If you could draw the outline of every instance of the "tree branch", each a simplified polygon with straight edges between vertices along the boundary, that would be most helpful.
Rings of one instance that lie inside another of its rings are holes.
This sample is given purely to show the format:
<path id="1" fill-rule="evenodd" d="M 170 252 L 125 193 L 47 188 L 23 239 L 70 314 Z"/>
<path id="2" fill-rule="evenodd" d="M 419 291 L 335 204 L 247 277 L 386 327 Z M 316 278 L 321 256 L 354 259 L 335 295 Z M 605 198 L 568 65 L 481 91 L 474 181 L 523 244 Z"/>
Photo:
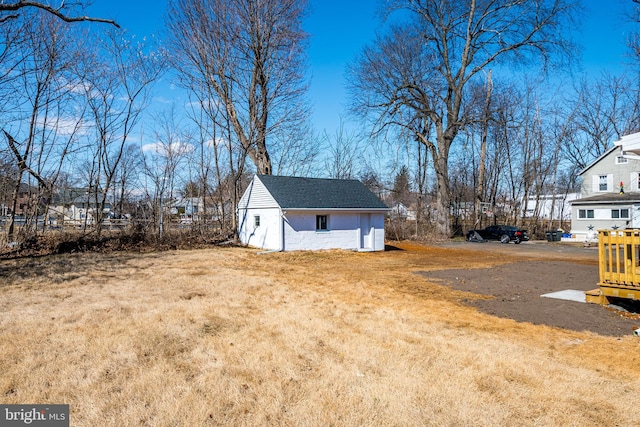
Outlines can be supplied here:
<path id="1" fill-rule="evenodd" d="M 83 21 L 105 23 L 111 24 L 118 28 L 121 28 L 119 24 L 112 20 L 83 16 L 71 17 L 60 11 L 64 6 L 64 1 L 59 8 L 55 8 L 37 1 L 25 0 L 20 0 L 10 4 L 0 3 L 0 12 L 13 11 L 17 11 L 23 8 L 31 7 L 43 10 L 53 15 L 66 22 L 79 22 Z M 9 19 L 13 19 L 18 17 L 18 14 L 13 14 L 0 18 L 0 23 L 4 22 Z"/>
<path id="2" fill-rule="evenodd" d="M 29 167 L 26 163 L 25 159 L 19 152 L 16 146 L 17 143 L 13 137 L 5 130 L 3 130 L 8 142 L 9 146 L 10 147 L 18 162 L 19 169 L 26 171 L 31 175 L 41 184 L 43 188 L 49 189 L 49 184 L 36 172 Z"/>

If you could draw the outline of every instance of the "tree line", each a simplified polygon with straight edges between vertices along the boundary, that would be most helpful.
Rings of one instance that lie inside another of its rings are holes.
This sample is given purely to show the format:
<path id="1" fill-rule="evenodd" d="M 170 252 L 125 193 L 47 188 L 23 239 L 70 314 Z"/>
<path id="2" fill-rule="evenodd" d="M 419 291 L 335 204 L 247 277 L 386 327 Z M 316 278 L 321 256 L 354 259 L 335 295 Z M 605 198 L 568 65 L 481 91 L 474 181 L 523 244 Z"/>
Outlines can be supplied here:
<path id="1" fill-rule="evenodd" d="M 409 204 L 416 212 L 411 235 L 449 236 L 492 220 L 522 224 L 525 220 L 523 200 L 577 190 L 577 173 L 621 136 L 638 130 L 639 89 L 635 59 L 622 74 L 578 80 L 570 74 L 575 68 L 577 46 L 569 36 L 577 23 L 579 3 L 570 0 L 494 1 L 399 0 L 380 3 L 380 13 L 387 23 L 346 69 L 351 102 L 348 114 L 362 125 L 356 131 L 340 123 L 334 134 L 318 133 L 312 124 L 306 51 L 309 38 L 302 26 L 311 11 L 304 0 L 169 0 L 161 39 L 138 39 L 109 19 L 88 16 L 78 3 L 18 1 L 0 4 L 0 196 L 8 242 L 39 233 L 39 217 L 48 218 L 48 206 L 71 189 L 80 190 L 94 216 L 81 229 L 100 235 L 109 215 L 122 215 L 160 236 L 168 216 L 177 214 L 167 208 L 178 198 L 202 199 L 196 228 L 231 236 L 236 228 L 235 207 L 251 173 L 359 178 L 388 203 Z M 168 80 L 181 87 L 190 102 L 162 109 L 152 102 L 158 82 Z M 637 37 L 629 38 L 629 53 L 638 58 Z M 636 0 L 629 1 L 630 21 L 636 21 Z M 533 228 L 552 226 L 534 217 Z M 17 212 L 23 215 L 21 227 L 15 227 Z M 487 207 L 499 216 L 482 216 Z"/>

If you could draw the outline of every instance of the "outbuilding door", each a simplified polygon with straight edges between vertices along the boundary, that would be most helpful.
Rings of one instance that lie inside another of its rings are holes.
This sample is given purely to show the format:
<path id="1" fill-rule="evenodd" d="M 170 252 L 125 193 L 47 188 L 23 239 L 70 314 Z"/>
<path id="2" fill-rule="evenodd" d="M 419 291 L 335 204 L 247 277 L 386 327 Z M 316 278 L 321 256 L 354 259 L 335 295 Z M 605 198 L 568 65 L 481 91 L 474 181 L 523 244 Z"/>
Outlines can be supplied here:
<path id="1" fill-rule="evenodd" d="M 372 250 L 372 245 L 371 218 L 371 214 L 360 214 L 360 250 Z"/>

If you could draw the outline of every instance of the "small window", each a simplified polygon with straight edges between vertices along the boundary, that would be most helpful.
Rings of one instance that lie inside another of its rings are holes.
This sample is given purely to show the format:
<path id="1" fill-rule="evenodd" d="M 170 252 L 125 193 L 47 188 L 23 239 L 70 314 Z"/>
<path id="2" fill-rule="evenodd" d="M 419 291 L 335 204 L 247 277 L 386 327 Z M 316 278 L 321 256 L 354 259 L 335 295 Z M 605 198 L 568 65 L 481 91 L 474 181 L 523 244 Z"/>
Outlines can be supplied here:
<path id="1" fill-rule="evenodd" d="M 579 209 L 578 213 L 578 217 L 581 219 L 585 219 L 594 218 L 594 210 L 590 209 Z"/>
<path id="2" fill-rule="evenodd" d="M 628 219 L 629 217 L 629 209 L 612 209 L 611 212 L 611 218 L 613 219 L 617 219 L 621 218 Z"/>
<path id="3" fill-rule="evenodd" d="M 615 164 L 627 164 L 629 159 L 623 156 L 617 156 L 615 160 Z"/>
<path id="4" fill-rule="evenodd" d="M 260 226 L 260 217 L 259 215 L 255 215 L 254 218 L 254 225 L 256 228 Z"/>
<path id="5" fill-rule="evenodd" d="M 607 175 L 600 175 L 599 178 L 599 191 L 606 191 L 608 190 L 607 179 Z"/>
<path id="6" fill-rule="evenodd" d="M 317 215 L 316 218 L 316 230 L 319 231 L 324 231 L 328 230 L 328 219 L 327 215 Z"/>

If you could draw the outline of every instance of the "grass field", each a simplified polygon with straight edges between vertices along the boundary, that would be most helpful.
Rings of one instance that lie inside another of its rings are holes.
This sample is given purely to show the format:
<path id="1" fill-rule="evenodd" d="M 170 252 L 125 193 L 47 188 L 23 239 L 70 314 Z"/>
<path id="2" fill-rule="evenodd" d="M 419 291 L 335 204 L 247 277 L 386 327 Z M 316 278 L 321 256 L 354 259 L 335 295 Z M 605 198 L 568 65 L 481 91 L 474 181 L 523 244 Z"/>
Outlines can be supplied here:
<path id="1" fill-rule="evenodd" d="M 380 253 L 321 252 L 259 254 L 251 249 L 225 248 L 140 254 L 78 254 L 0 262 L 0 403 L 69 403 L 72 426 L 195 426 L 218 425 L 251 426 L 460 426 L 565 426 L 636 425 L 640 417 L 640 341 L 635 337 L 614 338 L 532 325 L 488 316 L 459 303 L 470 296 L 427 281 L 413 271 L 495 265 L 509 261 L 509 255 L 403 244 L 403 250 Z"/>

